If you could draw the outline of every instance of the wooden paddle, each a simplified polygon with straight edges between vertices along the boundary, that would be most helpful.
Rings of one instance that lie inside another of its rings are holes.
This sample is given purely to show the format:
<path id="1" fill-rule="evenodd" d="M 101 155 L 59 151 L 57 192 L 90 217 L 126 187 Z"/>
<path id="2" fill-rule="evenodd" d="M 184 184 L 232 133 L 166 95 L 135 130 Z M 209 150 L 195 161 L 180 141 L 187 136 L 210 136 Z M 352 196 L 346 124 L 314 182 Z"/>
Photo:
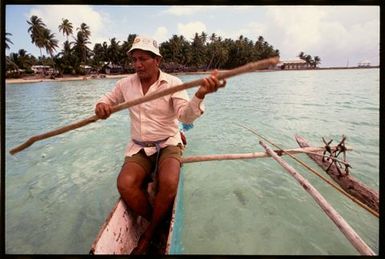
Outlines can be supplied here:
<path id="1" fill-rule="evenodd" d="M 23 143 L 11 149 L 9 152 L 13 155 L 25 149 L 30 146 L 37 141 L 38 141 L 61 134 L 81 127 L 89 124 L 100 119 L 95 115 L 94 115 L 82 120 L 57 129 L 49 132 L 38 135 L 33 136 Z M 112 113 L 146 102 L 183 90 L 198 86 L 203 83 L 203 79 L 200 79 L 189 82 L 173 87 L 167 89 L 156 93 L 145 95 L 147 96 L 130 101 L 125 102 L 115 106 L 112 109 Z M 221 80 L 238 75 L 243 73 L 250 72 L 267 68 L 270 66 L 276 65 L 279 61 L 279 57 L 270 58 L 249 63 L 239 67 L 229 70 L 218 73 L 217 78 Z"/>

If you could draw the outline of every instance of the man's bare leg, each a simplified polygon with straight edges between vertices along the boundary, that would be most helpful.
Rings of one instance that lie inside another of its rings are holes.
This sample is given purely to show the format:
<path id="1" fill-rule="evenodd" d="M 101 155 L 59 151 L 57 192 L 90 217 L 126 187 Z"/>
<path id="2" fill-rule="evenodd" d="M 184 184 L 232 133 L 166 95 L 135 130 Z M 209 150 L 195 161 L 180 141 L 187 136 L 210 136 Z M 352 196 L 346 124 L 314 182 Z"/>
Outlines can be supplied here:
<path id="1" fill-rule="evenodd" d="M 150 243 L 155 231 L 162 221 L 167 214 L 169 210 L 172 206 L 176 195 L 178 185 L 180 169 L 180 163 L 177 159 L 173 158 L 167 158 L 163 160 L 159 167 L 158 174 L 158 192 L 155 197 L 152 217 L 149 225 L 146 230 L 142 235 L 138 243 L 137 247 L 133 250 L 132 254 L 145 254 L 149 247 Z"/>
<path id="2" fill-rule="evenodd" d="M 127 206 L 131 209 L 137 214 L 145 218 L 149 221 L 151 220 L 152 210 L 150 203 L 145 192 L 147 188 L 143 188 L 144 180 L 148 176 L 149 172 L 145 172 L 145 170 L 139 165 L 135 163 L 131 162 L 127 162 L 122 168 L 117 180 L 117 186 L 118 190 L 121 195 Z"/>

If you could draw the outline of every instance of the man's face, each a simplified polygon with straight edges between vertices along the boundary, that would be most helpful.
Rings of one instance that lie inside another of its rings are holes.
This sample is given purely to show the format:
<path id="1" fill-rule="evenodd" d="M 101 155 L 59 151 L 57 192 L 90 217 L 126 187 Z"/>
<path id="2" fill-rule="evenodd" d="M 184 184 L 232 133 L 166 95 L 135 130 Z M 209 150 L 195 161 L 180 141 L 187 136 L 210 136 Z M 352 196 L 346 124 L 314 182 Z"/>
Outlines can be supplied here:
<path id="1" fill-rule="evenodd" d="M 153 58 L 147 51 L 139 50 L 133 50 L 131 55 L 133 63 L 134 68 L 140 79 L 149 79 L 155 75 L 157 75 L 159 69 L 158 68 L 160 60 L 160 56 L 159 58 L 157 57 Z"/>

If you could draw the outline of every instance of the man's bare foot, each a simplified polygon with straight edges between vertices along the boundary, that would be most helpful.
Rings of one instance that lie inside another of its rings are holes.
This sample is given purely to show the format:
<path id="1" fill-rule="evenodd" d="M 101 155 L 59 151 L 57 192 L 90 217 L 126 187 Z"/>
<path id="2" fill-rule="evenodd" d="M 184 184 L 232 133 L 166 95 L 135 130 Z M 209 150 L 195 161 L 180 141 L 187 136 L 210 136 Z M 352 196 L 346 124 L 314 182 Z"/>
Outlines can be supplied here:
<path id="1" fill-rule="evenodd" d="M 144 233 L 140 238 L 136 247 L 132 250 L 131 255 L 143 255 L 147 254 L 149 246 L 150 246 L 151 238 L 146 237 Z"/>

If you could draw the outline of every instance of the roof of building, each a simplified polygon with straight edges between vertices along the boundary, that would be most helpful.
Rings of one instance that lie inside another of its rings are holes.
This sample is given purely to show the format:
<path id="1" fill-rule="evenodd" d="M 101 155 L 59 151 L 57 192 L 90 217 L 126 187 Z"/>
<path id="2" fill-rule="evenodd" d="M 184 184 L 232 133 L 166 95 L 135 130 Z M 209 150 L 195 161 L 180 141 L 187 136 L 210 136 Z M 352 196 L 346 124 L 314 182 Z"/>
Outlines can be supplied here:
<path id="1" fill-rule="evenodd" d="M 305 60 L 299 59 L 294 59 L 292 60 L 284 60 L 280 61 L 280 63 L 285 64 L 305 64 L 306 62 Z"/>
<path id="2" fill-rule="evenodd" d="M 36 69 L 41 68 L 51 68 L 51 66 L 39 65 L 34 65 L 30 68 L 34 69 L 35 67 Z"/>
<path id="3" fill-rule="evenodd" d="M 81 68 L 88 69 L 92 69 L 92 66 L 86 65 L 80 65 Z"/>

